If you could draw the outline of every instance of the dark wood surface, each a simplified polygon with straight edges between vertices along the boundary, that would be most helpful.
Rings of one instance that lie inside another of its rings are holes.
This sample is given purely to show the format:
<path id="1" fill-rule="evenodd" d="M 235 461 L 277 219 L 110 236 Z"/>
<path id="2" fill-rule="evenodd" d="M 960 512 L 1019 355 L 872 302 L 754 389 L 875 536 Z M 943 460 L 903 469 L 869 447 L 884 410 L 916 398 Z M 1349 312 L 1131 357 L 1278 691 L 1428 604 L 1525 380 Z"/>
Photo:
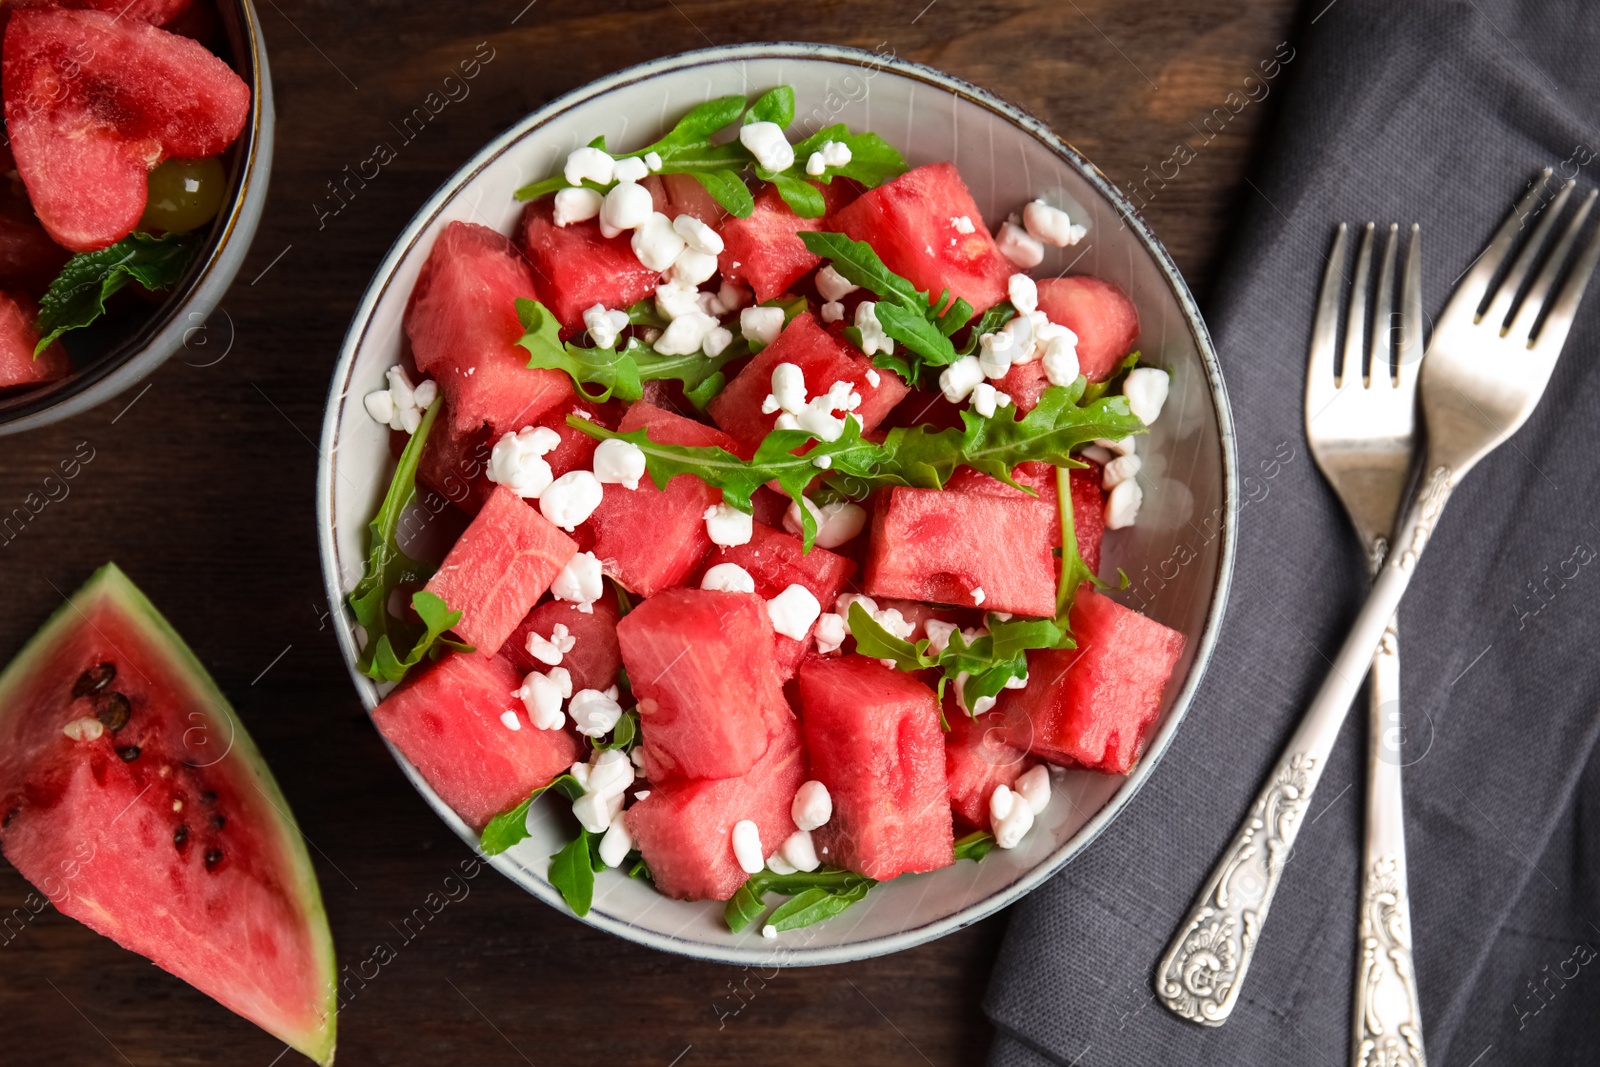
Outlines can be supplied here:
<path id="1" fill-rule="evenodd" d="M 663 54 L 744 40 L 821 40 L 892 51 L 974 81 L 1040 116 L 1123 185 L 1187 159 L 1143 211 L 1202 296 L 1248 187 L 1246 177 L 1283 78 L 1249 99 L 1245 82 L 1293 31 L 1290 0 L 1087 0 L 750 3 L 730 0 L 364 2 L 265 0 L 260 13 L 271 50 L 279 124 L 269 206 L 250 258 L 207 333 L 138 388 L 75 420 L 0 442 L 0 508 L 10 510 L 86 440 L 94 457 L 14 541 L 0 545 L 0 657 L 9 656 L 94 566 L 114 558 L 152 596 L 215 674 L 263 749 L 309 838 L 341 959 L 356 962 L 387 940 L 399 956 L 351 1000 L 340 1020 L 340 1061 L 349 1064 L 977 1064 L 991 1037 L 980 1004 L 1006 919 L 1004 914 L 919 949 L 848 966 L 788 970 L 768 979 L 635 947 L 553 911 L 487 869 L 409 942 L 396 929 L 471 854 L 429 811 L 391 762 L 347 681 L 321 597 L 313 500 L 319 426 L 328 379 L 347 320 L 391 239 L 426 196 L 481 144 L 530 110 L 605 73 Z M 229 1064 L 268 1067 L 284 1047 L 177 980 L 49 908 L 0 950 L 0 1062 L 21 1064 Z M 466 98 L 453 102 L 338 214 L 326 218 L 328 182 L 356 163 L 483 41 L 494 51 Z M 0 862 L 0 913 L 21 905 L 30 887 Z"/>

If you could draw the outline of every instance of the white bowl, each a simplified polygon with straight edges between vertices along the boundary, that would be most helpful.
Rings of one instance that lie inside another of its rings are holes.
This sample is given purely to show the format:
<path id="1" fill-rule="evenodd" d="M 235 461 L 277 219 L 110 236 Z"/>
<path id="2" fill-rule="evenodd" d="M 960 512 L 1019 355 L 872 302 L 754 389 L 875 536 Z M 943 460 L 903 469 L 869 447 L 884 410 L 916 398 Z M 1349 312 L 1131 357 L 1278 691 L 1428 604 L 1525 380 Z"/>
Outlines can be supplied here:
<path id="1" fill-rule="evenodd" d="M 1172 372 L 1171 396 L 1143 451 L 1146 498 L 1137 527 L 1108 535 L 1104 547 L 1106 573 L 1125 568 L 1134 585 L 1119 597 L 1185 634 L 1188 641 L 1146 753 L 1128 777 L 1058 771 L 1053 802 L 1020 847 L 933 873 L 897 878 L 832 920 L 767 941 L 753 926 L 735 936 L 723 924 L 721 903 L 680 903 L 612 870 L 598 876 L 589 924 L 655 948 L 731 963 L 831 964 L 896 951 L 940 936 L 993 913 L 1045 881 L 1101 831 L 1140 786 L 1175 735 L 1216 641 L 1231 571 L 1237 496 L 1231 421 L 1216 357 L 1195 303 L 1167 253 L 1103 176 L 1035 119 L 973 86 L 926 67 L 854 49 L 810 44 L 757 44 L 687 53 L 629 68 L 568 95 L 525 118 L 488 145 L 444 184 L 405 228 L 377 272 L 352 322 L 333 379 L 323 430 L 318 505 L 323 569 L 341 646 L 355 684 L 370 711 L 381 690 L 356 672 L 357 636 L 342 598 L 362 572 L 365 530 L 390 479 L 389 431 L 366 415 L 360 399 L 403 354 L 402 315 L 414 281 L 438 231 L 453 220 L 472 220 L 511 234 L 521 210 L 512 190 L 556 171 L 567 153 L 603 133 L 609 145 L 627 150 L 652 140 L 685 110 L 711 97 L 793 84 L 805 133 L 832 122 L 878 132 L 897 146 L 912 165 L 953 160 L 992 226 L 1039 194 L 1077 205 L 1074 218 L 1089 222 L 1089 237 L 1078 247 L 1050 251 L 1037 275 L 1071 271 L 1107 278 L 1129 291 L 1141 312 L 1144 359 Z M 540 801 L 529 821 L 532 837 L 489 863 L 555 908 L 567 909 L 544 872 L 571 829 L 551 801 Z M 478 838 L 434 793 L 398 751 L 395 760 L 439 815 L 471 846 Z"/>

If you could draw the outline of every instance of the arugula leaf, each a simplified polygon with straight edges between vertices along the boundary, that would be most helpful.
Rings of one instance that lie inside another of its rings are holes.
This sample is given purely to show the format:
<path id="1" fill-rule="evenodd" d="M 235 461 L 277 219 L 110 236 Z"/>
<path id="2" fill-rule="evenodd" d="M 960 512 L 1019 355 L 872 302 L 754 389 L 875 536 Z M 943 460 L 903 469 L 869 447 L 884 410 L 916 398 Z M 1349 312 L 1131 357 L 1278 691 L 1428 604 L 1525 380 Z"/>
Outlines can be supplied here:
<path id="1" fill-rule="evenodd" d="M 980 862 L 995 846 L 995 838 L 991 833 L 984 831 L 975 831 L 955 841 L 954 845 L 955 859 L 959 861 L 967 859 Z"/>
<path id="2" fill-rule="evenodd" d="M 593 900 L 594 878 L 594 862 L 591 850 L 598 836 L 580 828 L 578 837 L 551 857 L 547 877 L 576 915 L 582 917 L 587 915 Z"/>
<path id="3" fill-rule="evenodd" d="M 928 293 L 916 289 L 913 283 L 890 270 L 868 243 L 853 240 L 844 234 L 826 231 L 801 231 L 797 234 L 811 253 L 831 261 L 834 269 L 852 283 L 869 290 L 885 300 L 892 300 L 911 309 L 918 310 L 928 307 Z"/>
<path id="4" fill-rule="evenodd" d="M 635 850 L 624 859 L 633 861 L 628 871 L 628 877 L 654 883 L 653 874 L 639 852 Z"/>
<path id="5" fill-rule="evenodd" d="M 770 90 L 756 100 L 744 117 L 744 124 L 762 121 L 772 122 L 781 127 L 786 127 L 793 122 L 795 107 L 795 96 L 793 88 L 787 85 L 782 85 Z"/>
<path id="6" fill-rule="evenodd" d="M 780 930 L 794 929 L 827 918 L 863 898 L 877 881 L 850 871 L 831 868 L 823 868 L 813 872 L 799 872 L 783 875 L 765 870 L 751 876 L 726 904 L 724 916 L 729 928 L 736 933 L 746 928 L 766 911 L 765 895 L 770 892 L 795 898 L 774 912 L 769 922 Z M 819 893 L 838 899 L 835 903 L 820 903 Z M 784 909 L 803 898 L 804 902 L 785 913 Z M 778 925 L 781 913 L 785 925 Z"/>
<path id="7" fill-rule="evenodd" d="M 821 218 L 826 212 L 826 202 L 820 191 L 808 180 L 792 175 L 788 171 L 771 175 L 769 180 L 773 183 L 782 199 L 799 217 L 807 219 Z"/>
<path id="8" fill-rule="evenodd" d="M 646 297 L 636 302 L 626 309 L 630 325 L 651 327 L 664 329 L 671 323 L 665 316 L 661 315 L 653 297 Z"/>
<path id="9" fill-rule="evenodd" d="M 404 659 L 397 657 L 389 632 L 380 633 L 370 646 L 371 654 L 365 673 L 375 681 L 398 682 L 426 656 L 436 660 L 445 648 L 468 652 L 475 651 L 474 646 L 443 636 L 461 619 L 462 611 L 452 611 L 443 599 L 426 590 L 418 590 L 411 598 L 411 605 L 423 623 L 426 631 L 418 636 Z"/>
<path id="10" fill-rule="evenodd" d="M 723 208 L 736 217 L 747 218 L 753 213 L 754 205 L 753 195 L 737 172 L 727 169 L 689 172 Z"/>
<path id="11" fill-rule="evenodd" d="M 1103 589 L 1107 585 L 1087 566 L 1078 549 L 1074 525 L 1074 509 L 1071 501 L 1070 474 L 1066 468 L 1057 467 L 1056 477 L 1062 546 L 1061 564 L 1056 605 L 1057 618 L 1065 627 L 1065 619 L 1076 591 L 1084 581 L 1088 581 Z"/>
<path id="12" fill-rule="evenodd" d="M 131 281 L 153 291 L 173 288 L 183 276 L 202 240 L 197 233 L 169 233 L 158 237 L 136 231 L 102 250 L 71 256 L 40 300 L 37 327 L 39 338 L 34 350 L 35 358 L 64 333 L 89 325 L 105 313 L 105 301 Z"/>
<path id="13" fill-rule="evenodd" d="M 735 94 L 712 99 L 695 106 L 681 118 L 671 131 L 647 148 L 636 154 L 642 155 L 652 151 L 663 154 L 668 150 L 693 146 L 708 141 L 713 134 L 738 120 L 746 109 L 747 97 Z"/>
<path id="14" fill-rule="evenodd" d="M 797 167 L 803 168 L 810 155 L 829 141 L 840 142 L 851 149 L 851 162 L 841 167 L 830 167 L 816 180 L 829 183 L 836 177 L 843 177 L 857 181 L 871 189 L 906 172 L 908 167 L 901 153 L 876 133 L 854 134 L 843 124 L 836 124 L 822 129 L 794 146 Z"/>
<path id="15" fill-rule="evenodd" d="M 1018 313 L 1008 301 L 1003 301 L 984 312 L 977 322 L 973 325 L 967 340 L 957 351 L 960 356 L 972 355 L 978 352 L 981 335 L 998 331 Z"/>
<path id="16" fill-rule="evenodd" d="M 818 887 L 803 890 L 775 909 L 766 922 L 780 932 L 800 928 L 824 920 L 840 913 L 866 896 L 877 882 L 862 878 L 845 888 L 834 890 Z"/>
<path id="17" fill-rule="evenodd" d="M 526 818 L 533 802 L 547 791 L 554 790 L 570 800 L 576 800 L 584 793 L 583 787 L 569 774 L 564 773 L 542 787 L 534 790 L 525 800 L 515 807 L 492 818 L 480 836 L 480 849 L 485 855 L 492 856 L 502 853 L 529 836 L 526 826 Z"/>
<path id="18" fill-rule="evenodd" d="M 634 708 L 627 711 L 621 716 L 613 730 L 610 741 L 596 743 L 594 746 L 597 751 L 619 749 L 626 752 L 632 749 L 640 727 L 638 711 Z"/>
<path id="19" fill-rule="evenodd" d="M 1139 363 L 1142 354 L 1138 351 L 1134 351 L 1124 357 L 1103 381 L 1091 383 L 1085 389 L 1084 397 L 1086 401 L 1093 401 L 1104 396 L 1115 382 Z"/>
<path id="20" fill-rule="evenodd" d="M 943 368 L 960 358 L 943 327 L 943 320 L 930 320 L 926 315 L 900 305 L 878 302 L 874 308 L 875 316 L 887 335 L 921 358 L 920 366 L 912 365 L 913 374 L 907 379 L 914 382 L 921 376 L 921 367 Z"/>

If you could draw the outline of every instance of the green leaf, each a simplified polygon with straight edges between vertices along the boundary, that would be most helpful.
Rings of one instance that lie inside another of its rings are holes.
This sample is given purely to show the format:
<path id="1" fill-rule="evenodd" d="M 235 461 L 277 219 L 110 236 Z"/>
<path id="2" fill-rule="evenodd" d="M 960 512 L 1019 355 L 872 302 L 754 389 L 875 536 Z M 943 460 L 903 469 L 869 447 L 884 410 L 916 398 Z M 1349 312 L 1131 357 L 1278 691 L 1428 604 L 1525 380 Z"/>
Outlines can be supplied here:
<path id="1" fill-rule="evenodd" d="M 1016 315 L 1016 309 L 1007 301 L 1003 301 L 987 310 L 972 327 L 967 340 L 958 350 L 959 355 L 963 356 L 976 354 L 980 346 L 980 339 L 983 334 L 997 332 Z"/>
<path id="2" fill-rule="evenodd" d="M 586 916 L 592 904 L 595 874 L 591 852 L 591 839 L 597 837 L 585 829 L 580 829 L 578 837 L 551 857 L 547 878 L 577 916 Z"/>
<path id="3" fill-rule="evenodd" d="M 595 744 L 595 749 L 599 751 L 618 749 L 625 751 L 631 750 L 638 735 L 640 723 L 637 709 L 629 709 L 619 719 L 612 732 L 610 740 Z"/>
<path id="4" fill-rule="evenodd" d="M 654 151 L 665 156 L 667 151 L 708 142 L 713 134 L 737 121 L 746 109 L 747 98 L 741 95 L 728 95 L 703 102 L 693 108 L 681 118 L 671 131 L 653 144 L 635 154 L 642 155 Z"/>
<path id="5" fill-rule="evenodd" d="M 767 906 L 763 898 L 764 894 L 762 873 L 753 876 L 736 891 L 726 904 L 724 913 L 725 921 L 732 932 L 738 933 L 764 914 Z"/>
<path id="6" fill-rule="evenodd" d="M 793 88 L 787 85 L 783 85 L 770 90 L 757 99 L 743 119 L 745 124 L 761 121 L 772 122 L 781 128 L 790 125 L 794 118 L 795 106 L 795 96 Z"/>
<path id="7" fill-rule="evenodd" d="M 87 326 L 105 313 L 105 301 L 131 281 L 155 292 L 172 288 L 182 278 L 202 240 L 196 233 L 170 233 L 158 237 L 137 231 L 103 249 L 71 256 L 40 300 L 37 328 L 40 337 L 34 349 L 35 358 L 65 332 Z"/>
<path id="8" fill-rule="evenodd" d="M 938 666 L 938 658 L 926 655 L 930 641 L 924 639 L 914 644 L 889 632 L 876 621 L 860 602 L 851 602 L 846 621 L 856 642 L 856 653 L 870 658 L 893 661 L 898 670 L 912 672 Z"/>
<path id="9" fill-rule="evenodd" d="M 577 800 L 584 792 L 582 785 L 569 774 L 564 773 L 542 787 L 534 790 L 525 800 L 515 807 L 492 818 L 480 836 L 480 850 L 486 855 L 492 856 L 502 853 L 529 836 L 526 826 L 526 818 L 533 802 L 548 791 L 554 790 L 570 800 Z"/>
<path id="10" fill-rule="evenodd" d="M 654 883 L 653 874 L 639 852 L 633 851 L 625 858 L 625 862 L 632 861 L 628 871 L 628 877 Z"/>
<path id="11" fill-rule="evenodd" d="M 995 846 L 995 837 L 987 831 L 974 831 L 954 842 L 955 859 L 959 861 L 968 859 L 980 862 Z"/>
<path id="12" fill-rule="evenodd" d="M 463 612 L 451 610 L 443 599 L 426 590 L 418 590 L 411 598 L 412 607 L 424 624 L 425 631 L 417 637 L 404 659 L 397 657 L 389 633 L 380 633 L 371 647 L 371 661 L 366 673 L 377 682 L 399 682 L 425 655 L 436 659 L 445 647 L 468 652 L 475 651 L 473 646 L 443 637 L 460 619 Z"/>
<path id="13" fill-rule="evenodd" d="M 924 313 L 885 301 L 877 303 L 874 308 L 875 315 L 886 334 L 919 357 L 923 367 L 941 368 L 955 362 L 959 357 L 949 337 L 936 321 L 931 321 Z M 914 368 L 919 376 L 921 368 Z"/>
<path id="14" fill-rule="evenodd" d="M 781 930 L 794 929 L 827 918 L 863 898 L 877 882 L 854 872 L 832 868 L 825 868 L 812 872 L 799 872 L 783 875 L 766 870 L 751 876 L 726 904 L 724 917 L 732 932 L 739 932 L 761 917 L 766 909 L 765 894 L 774 893 L 795 898 L 774 912 L 768 922 Z M 834 903 L 821 903 L 821 896 L 837 898 Z M 803 899 L 802 903 L 786 912 L 786 908 Z"/>
<path id="15" fill-rule="evenodd" d="M 736 217 L 747 218 L 753 213 L 754 199 L 748 187 L 736 171 L 725 169 L 689 172 L 719 203 L 722 207 Z"/>
<path id="16" fill-rule="evenodd" d="M 1087 580 L 1100 588 L 1106 587 L 1083 559 L 1078 548 L 1074 525 L 1074 511 L 1071 499 L 1069 470 L 1058 466 L 1056 474 L 1058 506 L 1062 545 L 1062 561 L 1059 575 L 1056 605 L 1056 617 L 1063 625 L 1077 589 Z"/>
<path id="17" fill-rule="evenodd" d="M 653 297 L 647 297 L 638 301 L 626 309 L 630 325 L 665 329 L 671 321 L 661 314 Z"/>
<path id="18" fill-rule="evenodd" d="M 821 218 L 826 212 L 826 203 L 820 191 L 810 182 L 785 172 L 773 175 L 771 179 L 782 199 L 799 217 L 808 219 Z"/>
<path id="19" fill-rule="evenodd" d="M 928 293 L 916 289 L 913 283 L 890 270 L 869 244 L 851 239 L 843 234 L 824 231 L 800 231 L 798 235 L 813 254 L 830 260 L 835 270 L 853 284 L 869 290 L 884 300 L 890 300 L 923 314 L 928 307 Z"/>
<path id="20" fill-rule="evenodd" d="M 852 134 L 844 123 L 826 127 L 795 145 L 796 167 L 803 169 L 811 154 L 830 140 L 844 144 L 851 149 L 851 162 L 842 167 L 829 167 L 817 181 L 830 182 L 837 177 L 849 178 L 871 188 L 875 187 L 906 172 L 908 167 L 901 153 L 876 133 Z"/>
<path id="21" fill-rule="evenodd" d="M 805 890 L 791 898 L 772 912 L 767 921 L 778 932 L 801 928 L 837 915 L 865 897 L 876 882 L 863 878 L 846 889 L 831 890 L 818 887 Z"/>
<path id="22" fill-rule="evenodd" d="M 1114 383 L 1136 366 L 1140 360 L 1141 354 L 1138 350 L 1125 356 L 1116 366 L 1108 377 L 1102 381 L 1088 384 L 1084 392 L 1084 401 L 1091 401 L 1099 399 L 1107 394 Z"/>

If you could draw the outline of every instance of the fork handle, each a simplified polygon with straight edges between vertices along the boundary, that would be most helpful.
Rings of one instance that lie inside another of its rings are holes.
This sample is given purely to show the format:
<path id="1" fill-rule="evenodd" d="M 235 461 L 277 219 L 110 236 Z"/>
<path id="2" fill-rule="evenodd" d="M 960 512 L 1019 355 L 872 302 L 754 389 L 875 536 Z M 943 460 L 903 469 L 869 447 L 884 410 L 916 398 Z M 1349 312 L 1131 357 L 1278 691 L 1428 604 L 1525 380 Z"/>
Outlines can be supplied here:
<path id="1" fill-rule="evenodd" d="M 1392 619 L 1372 663 L 1368 682 L 1369 716 L 1367 795 L 1363 883 L 1358 924 L 1358 960 L 1353 1003 L 1351 1067 L 1425 1067 L 1420 1008 L 1413 967 L 1402 800 L 1402 786 L 1399 649 L 1396 622 Z"/>
<path id="2" fill-rule="evenodd" d="M 1430 462 L 1423 469 L 1428 472 L 1397 526 L 1392 548 L 1330 669 L 1248 813 L 1157 966 L 1154 991 L 1166 1007 L 1180 1017 L 1215 1027 L 1225 1022 L 1236 1003 L 1275 892 L 1339 730 L 1367 674 L 1369 666 L 1456 481 L 1451 467 Z"/>

